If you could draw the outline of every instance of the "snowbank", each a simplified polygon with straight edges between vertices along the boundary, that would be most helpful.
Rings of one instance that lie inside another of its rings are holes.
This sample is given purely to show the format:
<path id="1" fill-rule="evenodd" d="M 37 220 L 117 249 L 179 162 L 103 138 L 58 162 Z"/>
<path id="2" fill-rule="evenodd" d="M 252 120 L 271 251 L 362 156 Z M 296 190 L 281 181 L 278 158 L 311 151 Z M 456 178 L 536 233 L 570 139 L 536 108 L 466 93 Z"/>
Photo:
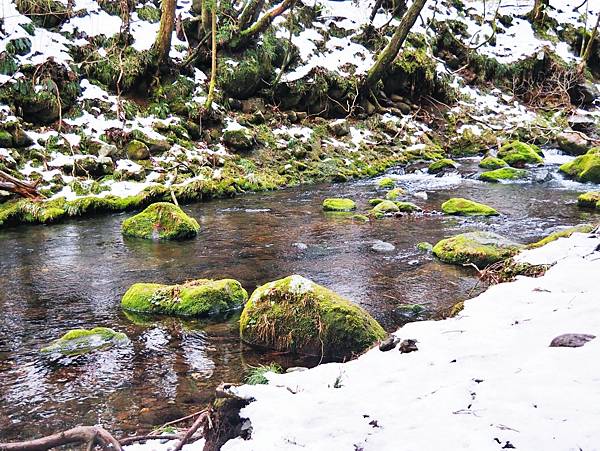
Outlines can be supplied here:
<path id="1" fill-rule="evenodd" d="M 411 323 L 396 332 L 397 337 L 416 339 L 419 351 L 403 355 L 396 349 L 386 352 L 373 349 L 358 359 L 344 364 L 326 364 L 307 371 L 280 375 L 269 374 L 270 385 L 237 387 L 236 394 L 257 399 L 240 412 L 252 421 L 252 440 L 235 439 L 224 445 L 223 450 L 399 450 L 496 450 L 513 448 L 523 450 L 600 450 L 600 337 L 578 348 L 549 347 L 551 340 L 564 333 L 582 333 L 600 336 L 600 311 L 598 279 L 600 268 L 599 236 L 575 233 L 570 239 L 562 238 L 542 248 L 525 252 L 519 257 L 521 261 L 557 262 L 542 278 L 520 278 L 514 282 L 493 286 L 476 298 L 466 302 L 465 308 L 458 316 L 448 320 Z"/>

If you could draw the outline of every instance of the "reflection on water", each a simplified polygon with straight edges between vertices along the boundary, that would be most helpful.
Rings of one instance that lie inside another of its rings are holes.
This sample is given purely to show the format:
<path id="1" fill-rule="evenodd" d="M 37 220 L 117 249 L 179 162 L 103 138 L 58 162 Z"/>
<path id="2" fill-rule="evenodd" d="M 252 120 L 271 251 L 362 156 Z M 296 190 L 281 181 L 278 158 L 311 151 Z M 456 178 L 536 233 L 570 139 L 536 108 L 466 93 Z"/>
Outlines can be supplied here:
<path id="1" fill-rule="evenodd" d="M 51 226 L 21 227 L 0 231 L 0 307 L 3 313 L 0 318 L 0 440 L 25 438 L 64 429 L 74 425 L 101 423 L 115 431 L 143 430 L 189 413 L 210 400 L 215 387 L 222 381 L 240 382 L 247 366 L 277 360 L 284 366 L 315 364 L 292 356 L 261 352 L 243 347 L 238 340 L 237 317 L 208 320 L 183 320 L 126 314 L 119 309 L 120 298 L 132 283 L 142 281 L 175 283 L 197 278 L 236 278 L 251 292 L 259 284 L 298 272 L 360 303 L 390 330 L 413 318 L 401 305 L 419 303 L 426 308 L 419 318 L 435 317 L 455 303 L 477 292 L 476 282 L 468 269 L 441 264 L 414 247 L 420 241 L 434 242 L 457 232 L 478 229 L 490 230 L 524 242 L 536 239 L 558 226 L 598 220 L 598 216 L 575 207 L 576 191 L 585 191 L 584 185 L 564 181 L 546 168 L 535 171 L 535 183 L 503 185 L 481 184 L 470 176 L 477 172 L 476 162 L 466 160 L 460 169 L 463 176 L 433 177 L 422 174 L 392 174 L 407 190 L 420 196 L 408 199 L 425 208 L 428 214 L 361 223 L 349 220 L 347 215 L 324 214 L 320 206 L 324 197 L 350 196 L 366 211 L 369 198 L 379 197 L 372 180 L 331 186 L 323 185 L 241 197 L 184 207 L 201 223 L 202 231 L 196 240 L 179 243 L 157 243 L 122 239 L 119 228 L 125 213 Z M 110 326 L 129 335 L 130 345 L 61 362 L 47 362 L 38 353 L 39 348 L 74 327 Z M 458 195 L 491 204 L 505 215 L 495 218 L 451 218 L 433 213 L 445 199 Z"/>

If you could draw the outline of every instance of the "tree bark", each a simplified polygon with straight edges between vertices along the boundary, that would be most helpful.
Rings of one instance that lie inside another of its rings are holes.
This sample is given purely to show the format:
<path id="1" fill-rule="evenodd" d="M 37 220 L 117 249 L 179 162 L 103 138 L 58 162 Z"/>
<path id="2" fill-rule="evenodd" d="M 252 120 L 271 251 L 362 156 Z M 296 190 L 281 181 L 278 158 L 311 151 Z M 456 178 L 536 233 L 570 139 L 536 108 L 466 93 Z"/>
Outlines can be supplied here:
<path id="1" fill-rule="evenodd" d="M 209 0 L 202 0 L 201 19 L 201 28 L 204 35 L 208 35 L 210 31 L 211 25 L 210 26 L 211 18 L 211 9 L 209 4 Z M 216 4 L 215 7 L 216 9 Z"/>
<path id="2" fill-rule="evenodd" d="M 543 21 L 544 15 L 544 9 L 549 6 L 549 0 L 535 0 L 533 9 L 529 14 L 531 20 L 534 24 L 538 24 L 539 22 Z"/>
<path id="3" fill-rule="evenodd" d="M 231 47 L 236 48 L 244 47 L 248 42 L 256 37 L 266 30 L 271 24 L 275 18 L 282 14 L 291 7 L 292 7 L 297 0 L 283 0 L 283 2 L 266 13 L 252 25 L 245 29 L 241 30 L 238 37 L 231 42 Z"/>
<path id="4" fill-rule="evenodd" d="M 243 9 L 239 18 L 238 23 L 238 29 L 242 30 L 246 28 L 257 20 L 264 5 L 265 0 L 248 0 Z"/>
<path id="5" fill-rule="evenodd" d="M 587 42 L 585 46 L 581 56 L 582 60 L 581 64 L 585 67 L 589 58 L 590 58 L 595 39 L 598 35 L 598 29 L 600 25 L 600 13 L 599 13 L 594 27 L 592 30 L 590 37 Z"/>
<path id="6" fill-rule="evenodd" d="M 99 444 L 104 450 L 119 451 L 123 451 L 120 443 L 105 430 L 101 427 L 97 426 L 80 426 L 66 431 L 30 441 L 0 444 L 0 451 L 41 451 L 64 445 L 78 443 L 84 443 L 88 444 L 88 449 L 92 449 L 94 444 Z"/>
<path id="7" fill-rule="evenodd" d="M 212 104 L 214 96 L 214 92 L 216 84 L 217 66 L 217 38 L 216 34 L 217 30 L 216 9 L 214 6 L 211 12 L 211 26 L 212 40 L 211 53 L 212 51 L 211 60 L 211 76 L 207 98 L 205 105 L 205 108 L 210 111 Z"/>
<path id="8" fill-rule="evenodd" d="M 156 58 L 156 66 L 159 67 L 165 63 L 168 59 L 171 45 L 171 39 L 175 24 L 176 0 L 162 0 L 162 10 L 159 30 L 153 47 Z"/>
<path id="9" fill-rule="evenodd" d="M 37 190 L 37 184 L 40 182 L 33 183 L 20 180 L 3 171 L 0 170 L 0 189 L 2 189 L 19 195 L 22 197 L 34 200 L 39 200 L 43 197 Z"/>
<path id="10" fill-rule="evenodd" d="M 375 63 L 368 72 L 365 83 L 368 88 L 372 88 L 382 77 L 384 73 L 398 54 L 407 36 L 425 5 L 428 0 L 414 0 L 410 7 L 400 22 L 387 46 L 382 51 L 379 55 Z"/>

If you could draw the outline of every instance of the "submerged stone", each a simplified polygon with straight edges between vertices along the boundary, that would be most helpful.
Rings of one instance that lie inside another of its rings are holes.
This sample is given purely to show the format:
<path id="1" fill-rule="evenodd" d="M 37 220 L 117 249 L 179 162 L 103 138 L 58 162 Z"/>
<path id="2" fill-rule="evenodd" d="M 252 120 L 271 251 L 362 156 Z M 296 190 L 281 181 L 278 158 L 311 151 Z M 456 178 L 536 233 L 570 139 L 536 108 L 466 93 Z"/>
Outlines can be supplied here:
<path id="1" fill-rule="evenodd" d="M 133 237 L 156 240 L 181 240 L 195 237 L 200 229 L 200 227 L 196 220 L 190 217 L 186 214 L 177 206 L 173 204 L 164 202 L 160 202 L 151 205 L 142 212 L 124 221 L 122 227 L 122 231 L 123 235 Z"/>
<path id="2" fill-rule="evenodd" d="M 140 313 L 159 314 L 181 316 L 190 316 L 194 317 L 221 314 L 232 310 L 241 307 L 248 298 L 248 294 L 238 281 L 231 279 L 216 280 L 200 279 L 177 285 L 164 285 L 152 283 L 137 283 L 131 286 L 122 298 L 121 307 L 125 310 Z"/>
<path id="3" fill-rule="evenodd" d="M 600 208 L 600 191 L 593 191 L 581 194 L 578 198 L 578 204 L 580 207 L 591 208 Z"/>
<path id="4" fill-rule="evenodd" d="M 584 182 L 600 183 L 600 147 L 596 147 L 591 149 L 584 155 L 578 157 L 571 161 L 560 166 L 559 170 L 569 176 L 579 181 Z"/>
<path id="5" fill-rule="evenodd" d="M 328 198 L 323 201 L 323 209 L 326 211 L 351 211 L 356 209 L 356 204 L 353 200 L 345 198 Z"/>
<path id="6" fill-rule="evenodd" d="M 441 208 L 444 213 L 449 215 L 472 216 L 494 216 L 499 214 L 495 209 L 484 204 L 462 198 L 451 198 L 442 204 Z"/>
<path id="7" fill-rule="evenodd" d="M 45 354 L 61 354 L 66 356 L 70 356 L 84 354 L 99 349 L 104 349 L 109 348 L 115 345 L 122 345 L 129 342 L 128 337 L 124 334 L 105 327 L 98 327 L 91 329 L 75 329 L 68 332 L 60 338 L 54 341 L 48 346 L 41 349 L 41 352 Z"/>
<path id="8" fill-rule="evenodd" d="M 341 358 L 347 358 L 362 352 L 378 341 L 386 338 L 386 333 L 376 320 L 360 307 L 336 293 L 299 275 L 294 275 L 264 285 L 256 289 L 245 306 L 240 319 L 240 334 L 243 341 L 252 345 L 283 351 L 290 351 L 310 355 Z"/>
<path id="9" fill-rule="evenodd" d="M 543 164 L 543 158 L 538 154 L 539 150 L 536 146 L 527 144 L 519 141 L 513 141 L 504 144 L 498 152 L 497 156 L 509 165 L 513 167 L 523 167 L 527 164 L 532 164 L 534 165 Z"/>
<path id="10" fill-rule="evenodd" d="M 417 242 L 416 248 L 420 251 L 424 252 L 428 252 L 432 251 L 433 247 L 433 246 L 431 243 L 427 242 L 419 242 L 418 244 Z"/>
<path id="11" fill-rule="evenodd" d="M 436 174 L 441 172 L 447 169 L 455 169 L 459 166 L 456 162 L 450 159 L 441 159 L 430 164 L 428 168 L 428 172 L 432 174 Z"/>
<path id="12" fill-rule="evenodd" d="M 410 213 L 422 211 L 422 209 L 415 204 L 410 202 L 405 202 L 397 201 L 395 203 L 398 208 L 400 212 Z"/>
<path id="13" fill-rule="evenodd" d="M 499 169 L 508 166 L 507 163 L 503 160 L 499 158 L 491 156 L 487 156 L 480 161 L 479 166 L 480 167 L 484 169 L 494 170 L 495 169 Z"/>
<path id="14" fill-rule="evenodd" d="M 522 179 L 526 178 L 530 173 L 526 170 L 522 169 L 518 169 L 506 167 L 506 168 L 497 169 L 492 171 L 487 171 L 480 174 L 479 178 L 484 181 L 491 182 L 495 183 L 507 180 L 513 180 Z"/>
<path id="15" fill-rule="evenodd" d="M 433 253 L 441 260 L 447 263 L 458 264 L 467 264 L 472 263 L 481 268 L 513 256 L 523 248 L 523 246 L 499 235 L 489 232 L 482 232 L 481 231 L 461 234 L 440 241 L 433 248 Z"/>
<path id="16" fill-rule="evenodd" d="M 369 203 L 371 206 L 375 206 L 386 200 L 387 199 L 376 198 L 375 199 L 371 199 L 370 198 Z"/>

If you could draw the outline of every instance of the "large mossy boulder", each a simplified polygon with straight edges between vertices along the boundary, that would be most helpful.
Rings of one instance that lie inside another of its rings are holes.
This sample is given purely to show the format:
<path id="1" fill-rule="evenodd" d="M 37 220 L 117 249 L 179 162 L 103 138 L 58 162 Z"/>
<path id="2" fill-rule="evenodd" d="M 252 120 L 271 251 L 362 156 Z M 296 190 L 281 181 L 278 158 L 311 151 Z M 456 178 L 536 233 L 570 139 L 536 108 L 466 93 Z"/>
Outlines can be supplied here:
<path id="1" fill-rule="evenodd" d="M 521 168 L 528 164 L 536 165 L 543 164 L 543 159 L 539 154 L 539 150 L 536 146 L 527 144 L 519 141 L 513 141 L 504 144 L 498 152 L 497 157 L 505 161 L 509 166 Z"/>
<path id="2" fill-rule="evenodd" d="M 177 285 L 164 285 L 153 283 L 137 283 L 131 286 L 122 298 L 121 305 L 124 310 L 137 313 L 158 314 L 194 317 L 222 314 L 241 307 L 248 300 L 248 294 L 238 281 L 231 279 L 214 280 L 206 279 L 200 279 Z"/>
<path id="3" fill-rule="evenodd" d="M 54 341 L 48 346 L 41 349 L 41 352 L 45 354 L 58 354 L 66 356 L 81 355 L 99 349 L 106 349 L 116 345 L 123 345 L 129 342 L 128 337 L 124 334 L 105 327 L 98 327 L 91 329 L 76 329 L 68 332 L 60 338 Z"/>
<path id="4" fill-rule="evenodd" d="M 596 208 L 600 209 L 600 191 L 591 191 L 593 192 L 582 193 L 578 198 L 578 206 L 586 208 Z"/>
<path id="5" fill-rule="evenodd" d="M 356 209 L 356 204 L 353 200 L 345 198 L 329 198 L 324 200 L 322 205 L 324 210 L 327 211 L 342 212 L 346 212 L 351 211 Z"/>
<path id="6" fill-rule="evenodd" d="M 479 166 L 480 167 L 484 169 L 491 170 L 493 170 L 503 168 L 507 166 L 507 163 L 503 160 L 499 158 L 491 156 L 487 156 L 480 161 Z"/>
<path id="7" fill-rule="evenodd" d="M 144 142 L 134 139 L 128 143 L 125 149 L 127 157 L 132 160 L 136 161 L 143 160 L 148 160 L 150 157 L 150 151 L 148 147 Z"/>
<path id="8" fill-rule="evenodd" d="M 514 180 L 525 179 L 529 175 L 529 171 L 522 169 L 518 169 L 506 167 L 504 168 L 484 172 L 479 175 L 479 179 L 488 182 L 497 183 L 505 181 L 510 181 Z"/>
<path id="9" fill-rule="evenodd" d="M 245 306 L 240 319 L 240 334 L 243 341 L 251 345 L 272 349 L 333 358 L 346 358 L 362 352 L 387 335 L 378 322 L 360 307 L 336 293 L 299 275 L 293 275 L 282 279 L 268 283 L 256 289 Z"/>
<path id="10" fill-rule="evenodd" d="M 584 155 L 578 157 L 571 161 L 560 166 L 559 170 L 569 176 L 579 181 L 584 182 L 600 183 L 600 147 L 596 147 L 591 149 Z"/>
<path id="11" fill-rule="evenodd" d="M 445 158 L 445 159 L 438 160 L 430 164 L 428 168 L 428 172 L 432 174 L 437 174 L 447 170 L 453 170 L 457 168 L 458 164 L 454 161 L 450 159 Z"/>
<path id="12" fill-rule="evenodd" d="M 160 202 L 151 205 L 142 212 L 124 221 L 122 227 L 122 232 L 125 236 L 155 240 L 181 240 L 195 237 L 200 229 L 200 227 L 196 220 L 188 216 L 177 206 L 173 204 L 164 202 Z"/>
<path id="13" fill-rule="evenodd" d="M 484 204 L 462 198 L 452 198 L 444 202 L 441 206 L 443 213 L 450 215 L 469 216 L 495 216 L 500 214 L 495 209 Z"/>
<path id="14" fill-rule="evenodd" d="M 494 233 L 478 231 L 480 232 L 471 232 L 458 235 L 442 240 L 433 247 L 433 253 L 441 260 L 445 262 L 459 265 L 472 263 L 481 268 L 513 256 L 523 247 L 519 244 Z"/>
<path id="15" fill-rule="evenodd" d="M 254 145 L 255 140 L 253 132 L 248 127 L 242 126 L 236 123 L 230 123 L 228 127 L 224 129 L 222 137 L 224 145 L 232 149 L 238 151 L 246 151 L 251 150 Z"/>

